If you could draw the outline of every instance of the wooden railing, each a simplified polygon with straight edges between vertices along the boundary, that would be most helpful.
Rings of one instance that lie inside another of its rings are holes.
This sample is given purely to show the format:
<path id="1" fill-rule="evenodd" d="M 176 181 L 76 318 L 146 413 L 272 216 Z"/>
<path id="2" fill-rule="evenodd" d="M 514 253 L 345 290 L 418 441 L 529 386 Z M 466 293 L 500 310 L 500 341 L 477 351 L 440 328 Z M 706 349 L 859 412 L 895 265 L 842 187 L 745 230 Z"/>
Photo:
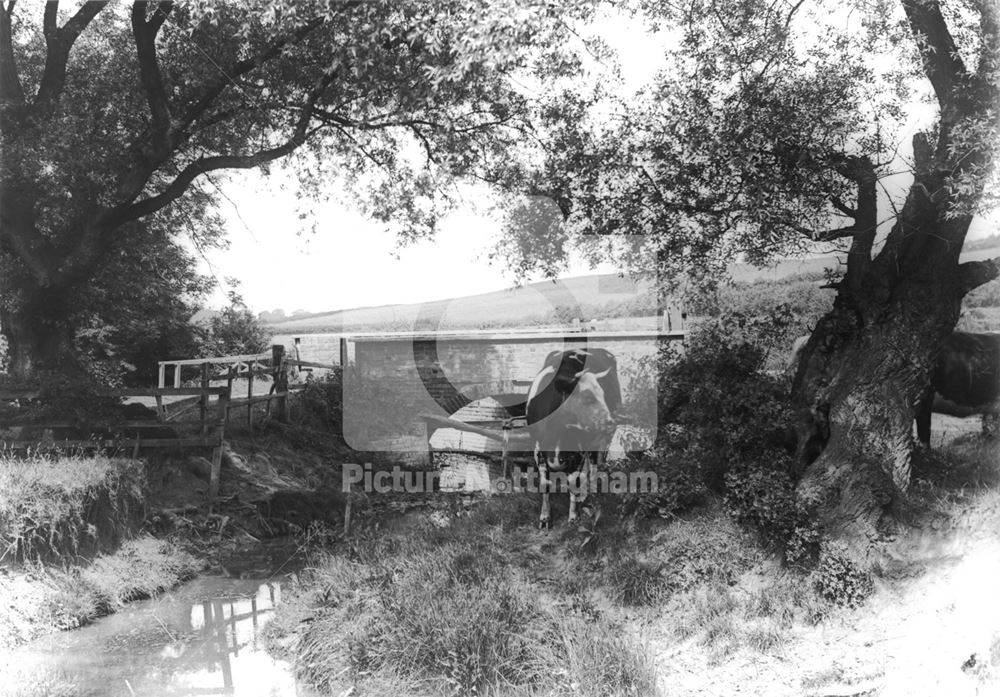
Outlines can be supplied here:
<path id="1" fill-rule="evenodd" d="M 131 446 L 133 457 L 137 457 L 141 448 L 176 448 L 207 447 L 213 449 L 209 494 L 214 500 L 218 493 L 224 435 L 229 405 L 229 391 L 224 387 L 182 387 L 178 388 L 139 388 L 102 390 L 99 394 L 114 398 L 153 398 L 157 404 L 156 419 L 133 419 L 110 423 L 38 421 L 27 419 L 8 418 L 0 422 L 0 447 L 9 450 L 67 450 L 118 449 Z M 167 421 L 162 398 L 174 396 L 193 396 L 206 406 L 199 420 Z M 44 396 L 39 390 L 0 390 L 0 402 L 14 402 L 36 400 Z M 67 429 L 74 437 L 56 438 L 56 432 Z M 212 397 L 216 397 L 214 414 L 207 407 Z M 90 435 L 85 438 L 79 437 L 83 432 Z M 168 428 L 172 436 L 163 435 Z M 144 432 L 153 436 L 144 436 Z"/>
<path id="2" fill-rule="evenodd" d="M 155 418 L 125 420 L 114 423 L 44 422 L 13 418 L 0 419 L 0 448 L 8 450 L 79 450 L 132 448 L 133 458 L 144 448 L 179 448 L 201 447 L 212 448 L 212 463 L 209 493 L 212 499 L 217 498 L 225 433 L 233 409 L 246 408 L 247 426 L 253 428 L 254 405 L 266 404 L 266 414 L 282 422 L 288 421 L 288 394 L 306 385 L 289 385 L 290 367 L 335 369 L 339 366 L 301 360 L 286 356 L 282 345 L 275 345 L 269 353 L 160 362 L 159 387 L 149 388 L 106 389 L 99 391 L 100 395 L 120 399 L 145 400 L 149 408 L 155 408 Z M 0 390 L 0 402 L 20 402 L 43 399 L 46 395 L 38 389 Z M 182 367 L 197 367 L 200 374 L 199 386 L 179 385 Z M 234 397 L 234 380 L 243 377 L 247 379 L 247 397 Z M 265 378 L 272 382 L 268 394 L 254 394 L 254 380 Z M 167 366 L 173 366 L 173 388 L 163 385 Z M 60 429 L 76 435 L 87 432 L 91 437 L 55 438 Z M 212 381 L 226 380 L 226 385 L 213 386 Z M 172 436 L 163 435 L 168 428 Z M 197 410 L 197 419 L 191 416 Z"/>

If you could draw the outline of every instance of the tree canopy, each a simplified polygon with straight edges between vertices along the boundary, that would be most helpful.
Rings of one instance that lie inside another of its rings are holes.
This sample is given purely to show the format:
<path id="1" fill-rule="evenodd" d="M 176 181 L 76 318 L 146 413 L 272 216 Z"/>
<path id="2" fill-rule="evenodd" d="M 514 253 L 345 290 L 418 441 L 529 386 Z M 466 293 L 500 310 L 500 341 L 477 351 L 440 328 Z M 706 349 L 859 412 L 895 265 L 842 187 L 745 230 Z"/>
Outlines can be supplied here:
<path id="1" fill-rule="evenodd" d="M 876 253 L 902 210 L 915 171 L 930 167 L 948 175 L 939 192 L 951 219 L 967 217 L 995 206 L 1000 192 L 993 163 L 998 138 L 996 9 L 988 3 L 914 1 L 870 4 L 689 0 L 681 3 L 635 2 L 632 8 L 664 42 L 664 66 L 637 95 L 604 95 L 599 105 L 582 95 L 562 107 L 578 111 L 578 118 L 557 120 L 545 165 L 533 171 L 535 189 L 554 193 L 567 215 L 567 225 L 530 227 L 513 215 L 508 231 L 507 252 L 525 269 L 554 267 L 572 243 L 581 239 L 593 258 L 615 257 L 636 270 L 715 274 L 736 258 L 763 264 L 779 255 L 822 249 L 850 250 L 858 276 Z M 981 267 L 969 268 L 970 282 L 988 280 Z"/>
<path id="2" fill-rule="evenodd" d="M 30 373 L 34 366 L 69 360 L 74 323 L 64 310 L 67 298 L 92 283 L 109 258 L 132 248 L 138 222 L 166 216 L 163 223 L 203 241 L 209 233 L 197 215 L 184 218 L 215 193 L 215 177 L 227 170 L 266 166 L 277 159 L 295 155 L 305 194 L 323 192 L 331 173 L 361 196 L 366 213 L 393 226 L 405 238 L 431 233 L 436 215 L 448 205 L 447 187 L 453 175 L 486 171 L 503 161 L 530 128 L 527 99 L 515 80 L 540 68 L 530 45 L 557 46 L 566 34 L 565 13 L 586 14 L 586 6 L 552 7 L 544 3 L 303 1 L 258 0 L 250 3 L 136 2 L 126 5 L 93 0 L 79 4 L 21 5 L 8 0 L 0 8 L 0 128 L 2 132 L 0 251 L 3 267 L 1 321 L 15 373 Z"/>

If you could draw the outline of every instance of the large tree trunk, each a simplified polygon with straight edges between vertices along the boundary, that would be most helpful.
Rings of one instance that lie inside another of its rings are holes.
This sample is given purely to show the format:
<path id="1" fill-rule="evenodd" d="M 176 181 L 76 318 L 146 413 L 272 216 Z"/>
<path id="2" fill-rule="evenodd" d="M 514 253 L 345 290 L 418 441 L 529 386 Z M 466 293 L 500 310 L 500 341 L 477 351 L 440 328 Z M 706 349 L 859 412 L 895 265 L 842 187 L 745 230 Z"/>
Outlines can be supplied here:
<path id="1" fill-rule="evenodd" d="M 798 489 L 799 501 L 820 520 L 827 537 L 847 542 L 859 560 L 867 556 L 882 527 L 884 514 L 903 499 L 910 481 L 913 421 L 920 400 L 924 397 L 938 349 L 958 320 L 961 300 L 968 286 L 957 259 L 970 221 L 969 217 L 951 218 L 926 194 L 928 181 L 917 179 L 896 225 L 875 259 L 849 260 L 849 271 L 840 285 L 833 309 L 819 322 L 804 351 L 792 391 L 799 407 L 812 416 L 801 423 L 828 436 L 826 447 L 814 462 L 807 464 Z M 800 457 L 807 457 L 803 445 L 810 433 L 800 433 Z"/>
<path id="2" fill-rule="evenodd" d="M 9 374 L 18 381 L 28 381 L 42 372 L 77 373 L 82 369 L 74 348 L 74 333 L 65 313 L 65 294 L 39 288 L 24 302 L 0 303 L 0 328 L 7 342 Z"/>

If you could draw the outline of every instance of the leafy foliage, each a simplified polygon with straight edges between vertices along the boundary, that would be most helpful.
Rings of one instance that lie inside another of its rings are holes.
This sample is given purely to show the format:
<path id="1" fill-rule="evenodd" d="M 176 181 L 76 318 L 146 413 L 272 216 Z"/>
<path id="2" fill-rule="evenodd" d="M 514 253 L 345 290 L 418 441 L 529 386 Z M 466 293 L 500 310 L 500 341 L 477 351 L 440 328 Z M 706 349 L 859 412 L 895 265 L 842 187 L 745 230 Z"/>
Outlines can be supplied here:
<path id="1" fill-rule="evenodd" d="M 256 315 L 245 306 L 237 294 L 230 293 L 230 304 L 211 317 L 201 342 L 200 352 L 203 357 L 256 354 L 269 350 L 271 346 L 271 333 Z"/>
<path id="2" fill-rule="evenodd" d="M 129 269 L 166 253 L 177 255 L 170 236 L 159 235 L 145 251 L 135 251 L 151 218 L 165 216 L 172 234 L 186 233 L 197 247 L 218 242 L 212 218 L 217 176 L 229 169 L 259 167 L 291 155 L 303 197 L 327 195 L 332 190 L 349 192 L 368 214 L 408 240 L 431 234 L 437 217 L 450 206 L 453 177 L 469 173 L 487 179 L 489 170 L 508 161 L 529 128 L 530 99 L 512 76 L 573 73 L 579 66 L 559 49 L 572 35 L 566 21 L 590 14 L 588 3 L 572 3 L 556 12 L 545 2 L 354 2 L 332 3 L 257 0 L 239 5 L 159 2 L 107 6 L 94 2 L 68 11 L 54 4 L 0 6 L 3 70 L 0 256 L 0 318 L 15 372 L 31 371 L 39 359 L 53 367 L 71 354 L 77 329 L 87 330 L 98 345 L 110 342 L 101 323 L 91 321 L 106 261 L 121 258 Z M 553 63 L 535 63 L 532 46 L 545 45 Z M 154 273 L 141 279 L 158 293 L 161 277 Z"/>
<path id="3" fill-rule="evenodd" d="M 821 594 L 824 598 L 840 606 L 858 607 L 874 592 L 874 585 L 870 572 L 862 567 L 850 557 L 842 547 L 833 543 L 824 544 L 819 560 L 817 582 Z"/>

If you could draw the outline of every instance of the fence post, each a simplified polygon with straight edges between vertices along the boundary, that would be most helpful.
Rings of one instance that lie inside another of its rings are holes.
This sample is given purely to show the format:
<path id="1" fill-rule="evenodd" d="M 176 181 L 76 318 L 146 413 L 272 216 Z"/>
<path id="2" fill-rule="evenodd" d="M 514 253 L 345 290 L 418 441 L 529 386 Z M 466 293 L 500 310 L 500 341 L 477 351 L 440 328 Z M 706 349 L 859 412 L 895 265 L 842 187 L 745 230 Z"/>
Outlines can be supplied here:
<path id="1" fill-rule="evenodd" d="M 287 365 L 284 359 L 285 353 L 285 347 L 282 345 L 272 345 L 272 366 L 274 370 L 274 389 L 278 396 L 277 403 L 276 417 L 280 423 L 288 423 L 288 411 L 287 396 L 288 386 Z"/>
<path id="2" fill-rule="evenodd" d="M 217 499 L 220 485 L 221 473 L 221 462 L 223 450 L 225 427 L 229 411 L 229 391 L 219 396 L 217 407 L 216 436 L 218 444 L 213 450 L 209 489 L 209 498 L 213 502 Z"/>
<path id="3" fill-rule="evenodd" d="M 248 401 L 247 406 L 247 427 L 249 431 L 252 431 L 253 425 L 253 418 L 252 414 L 253 406 L 252 400 L 253 396 L 254 374 L 255 365 L 257 365 L 255 360 L 254 362 L 248 363 L 248 386 L 247 397 Z"/>
<path id="4" fill-rule="evenodd" d="M 201 388 L 202 392 L 200 396 L 199 410 L 200 414 L 200 419 L 202 427 L 202 435 L 207 435 L 208 431 L 207 417 L 208 403 L 209 396 L 206 391 L 209 387 L 209 363 L 201 363 Z"/>

